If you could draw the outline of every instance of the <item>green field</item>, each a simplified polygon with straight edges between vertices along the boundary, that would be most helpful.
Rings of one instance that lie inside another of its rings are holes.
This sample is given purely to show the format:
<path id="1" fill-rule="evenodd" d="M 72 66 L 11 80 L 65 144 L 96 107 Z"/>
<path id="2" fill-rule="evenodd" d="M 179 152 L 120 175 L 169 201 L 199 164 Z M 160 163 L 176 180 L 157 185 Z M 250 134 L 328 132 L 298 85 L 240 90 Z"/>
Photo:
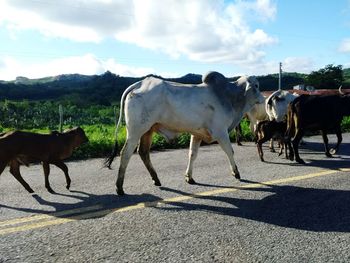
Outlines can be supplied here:
<path id="1" fill-rule="evenodd" d="M 75 151 L 72 157 L 74 159 L 80 159 L 100 157 L 106 157 L 112 150 L 115 140 L 115 116 L 119 114 L 118 107 L 112 106 L 91 105 L 87 106 L 79 106 L 69 103 L 63 104 L 64 116 L 63 129 L 78 126 L 82 127 L 89 139 L 89 143 L 83 145 Z M 59 130 L 59 125 L 58 102 L 50 101 L 40 102 L 31 102 L 25 101 L 17 102 L 4 100 L 6 101 L 0 102 L 0 117 L 2 121 L 0 128 L 0 132 L 12 130 L 23 130 L 41 133 L 48 133 L 53 130 Z M 154 134 L 152 146 L 152 150 L 174 149 L 179 148 L 185 148 L 189 146 L 190 134 L 181 134 L 175 141 L 168 142 L 160 135 Z M 253 136 L 249 128 L 249 121 L 244 119 L 241 124 L 243 141 L 253 141 Z M 118 134 L 118 143 L 121 148 L 125 141 L 126 135 L 125 127 L 120 127 Z M 343 131 L 350 132 L 350 117 L 346 117 L 342 124 Z M 234 143 L 236 134 L 233 130 L 229 136 Z"/>
<path id="2" fill-rule="evenodd" d="M 115 142 L 115 125 L 102 125 L 99 124 L 95 125 L 81 125 L 90 141 L 83 145 L 73 153 L 72 159 L 81 159 L 102 157 L 103 158 L 110 154 Z M 185 133 L 179 136 L 178 138 L 171 142 L 167 142 L 161 135 L 154 134 L 151 150 L 159 150 L 170 149 L 185 148 L 189 147 L 190 135 Z M 241 124 L 242 126 L 242 131 L 243 141 L 253 141 L 253 136 L 249 128 L 249 121 L 244 119 Z M 124 126 L 119 129 L 117 140 L 120 148 L 123 146 L 126 138 L 126 131 Z M 343 131 L 346 132 L 350 132 L 350 117 L 346 117 L 342 123 Z M 49 133 L 51 130 L 47 129 L 33 129 L 29 131 L 43 133 Z M 230 134 L 231 141 L 235 143 L 236 135 L 233 130 Z"/>
<path id="3" fill-rule="evenodd" d="M 88 144 L 84 145 L 75 152 L 73 157 L 76 158 L 106 157 L 111 151 L 113 147 L 115 140 L 115 126 L 113 125 L 106 126 L 106 125 L 86 125 L 82 126 L 90 140 Z M 154 133 L 152 145 L 152 150 L 174 149 L 179 148 L 188 148 L 190 140 L 190 135 L 185 133 L 186 134 L 181 134 L 178 138 L 171 142 L 167 142 L 161 135 L 155 134 Z M 249 128 L 249 121 L 245 119 L 241 122 L 242 130 L 242 137 L 243 141 L 253 141 L 253 135 Z M 125 127 L 122 127 L 118 133 L 118 143 L 121 148 L 125 141 L 126 135 Z M 345 132 L 350 132 L 350 117 L 345 117 L 342 123 L 342 130 Z M 236 134 L 234 130 L 230 134 L 231 141 L 235 142 L 236 138 Z"/>

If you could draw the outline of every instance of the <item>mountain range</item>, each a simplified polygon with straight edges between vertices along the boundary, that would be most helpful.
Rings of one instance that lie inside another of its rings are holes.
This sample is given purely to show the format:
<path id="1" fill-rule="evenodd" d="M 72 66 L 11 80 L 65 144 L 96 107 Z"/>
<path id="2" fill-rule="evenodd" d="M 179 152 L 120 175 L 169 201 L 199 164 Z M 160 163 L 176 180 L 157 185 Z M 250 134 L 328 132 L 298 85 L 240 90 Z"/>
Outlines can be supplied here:
<path id="1" fill-rule="evenodd" d="M 84 103 L 108 105 L 119 101 L 124 90 L 130 85 L 146 77 L 126 77 L 114 74 L 107 71 L 100 75 L 67 74 L 55 76 L 36 79 L 31 79 L 24 77 L 18 77 L 12 81 L 0 81 L 0 100 L 8 99 L 9 100 L 66 100 Z M 282 89 L 292 89 L 294 85 L 303 84 L 307 75 L 299 73 L 283 73 L 282 84 Z M 278 74 L 271 74 L 264 76 L 257 76 L 260 86 L 260 91 L 269 91 L 278 89 Z M 202 75 L 190 73 L 178 78 L 164 78 L 164 79 L 181 83 L 190 84 L 198 84 L 202 82 Z M 350 84 L 350 69 L 344 69 L 345 82 Z M 233 81 L 239 77 L 230 77 L 229 80 Z"/>

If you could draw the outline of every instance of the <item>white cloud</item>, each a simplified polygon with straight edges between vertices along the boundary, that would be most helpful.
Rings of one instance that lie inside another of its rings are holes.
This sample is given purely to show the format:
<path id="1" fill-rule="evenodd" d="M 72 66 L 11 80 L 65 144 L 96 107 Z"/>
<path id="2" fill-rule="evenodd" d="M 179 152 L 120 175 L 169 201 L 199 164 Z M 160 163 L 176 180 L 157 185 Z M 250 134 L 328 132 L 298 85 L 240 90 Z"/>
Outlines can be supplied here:
<path id="1" fill-rule="evenodd" d="M 90 53 L 82 56 L 74 56 L 56 59 L 46 62 L 27 63 L 21 62 L 13 58 L 9 57 L 0 58 L 0 72 L 1 80 L 13 80 L 18 76 L 23 76 L 29 78 L 38 78 L 63 74 L 77 73 L 87 75 L 101 74 L 108 70 L 116 74 L 123 76 L 141 77 L 150 74 L 160 75 L 164 77 L 180 77 L 181 74 L 173 72 L 163 71 L 157 71 L 153 68 L 149 67 L 134 67 L 119 63 L 113 58 L 99 59 Z M 272 61 L 266 62 L 262 61 L 258 63 L 250 63 L 242 64 L 241 70 L 245 73 L 240 74 L 236 72 L 232 75 L 232 72 L 227 74 L 227 76 L 239 75 L 247 74 L 252 75 L 264 75 L 278 72 L 279 62 L 277 61 Z M 284 72 L 290 72 L 309 73 L 316 69 L 315 63 L 311 58 L 299 57 L 287 57 L 282 62 L 282 68 Z M 205 72 L 197 72 L 202 74 Z"/>
<path id="2" fill-rule="evenodd" d="M 104 37 L 111 36 L 117 30 L 122 29 L 130 23 L 130 16 L 121 13 L 118 10 L 128 10 L 130 5 L 132 5 L 131 1 L 108 1 L 99 0 L 83 1 L 85 0 L 75 1 L 64 0 L 58 1 L 43 1 L 21 0 L 13 0 L 9 1 L 3 0 L 0 3 L 0 23 L 5 24 L 7 28 L 14 32 L 21 30 L 25 30 L 32 29 L 37 30 L 45 36 L 65 38 L 75 41 L 84 42 L 100 42 Z M 113 11 L 116 10 L 117 16 Z"/>
<path id="3" fill-rule="evenodd" d="M 341 43 L 338 48 L 338 51 L 344 53 L 349 53 L 350 51 L 350 38 L 346 38 L 348 39 L 344 39 Z"/>
<path id="4" fill-rule="evenodd" d="M 284 61 L 282 65 L 284 69 L 284 71 L 289 72 L 308 73 L 309 73 L 314 70 L 315 70 L 315 65 L 313 59 L 309 58 L 301 57 L 287 57 Z"/>
<path id="5" fill-rule="evenodd" d="M 202 1 L 191 0 L 181 1 L 148 1 L 142 0 L 135 3 L 135 23 L 126 30 L 122 30 L 116 34 L 116 38 L 121 41 L 126 41 L 144 47 L 155 50 L 160 50 L 174 57 L 184 55 L 193 60 L 204 62 L 227 62 L 240 63 L 247 60 L 258 60 L 265 54 L 261 50 L 264 46 L 273 44 L 277 40 L 269 36 L 262 29 L 251 30 L 246 22 L 247 17 L 242 17 L 243 12 L 239 11 L 243 8 L 240 1 L 237 5 L 234 4 L 224 5 L 223 1 L 202 0 Z M 268 0 L 265 4 L 271 4 Z"/>
<path id="6" fill-rule="evenodd" d="M 288 57 L 282 60 L 282 72 L 295 72 L 308 74 L 316 69 L 316 67 L 313 59 L 306 57 Z M 255 64 L 248 64 L 244 66 L 246 74 L 257 75 L 264 75 L 271 74 L 279 72 L 279 61 L 274 61 L 264 62 L 265 61 Z"/>
<path id="7" fill-rule="evenodd" d="M 276 43 L 276 39 L 259 28 L 250 28 L 249 21 L 255 20 L 266 21 L 273 20 L 276 13 L 276 5 L 270 0 L 242 1 L 228 2 L 221 0 L 137 0 L 130 1 L 118 0 L 87 0 L 72 1 L 68 0 L 54 1 L 13 0 L 9 1 L 1 0 L 0 5 L 0 25 L 4 24 L 14 35 L 17 30 L 35 29 L 47 36 L 65 38 L 75 41 L 94 42 L 98 43 L 106 38 L 115 37 L 118 41 L 131 43 L 138 46 L 165 53 L 174 58 L 184 56 L 192 60 L 203 62 L 219 62 L 244 63 L 260 61 L 265 55 L 264 47 Z"/>
<path id="8" fill-rule="evenodd" d="M 83 56 L 77 56 L 55 59 L 47 62 L 28 64 L 20 62 L 10 57 L 6 57 L 0 60 L 0 75 L 2 80 L 13 80 L 18 76 L 23 76 L 29 78 L 38 78 L 63 74 L 77 73 L 87 75 L 101 74 L 108 70 L 116 74 L 124 76 L 133 76 L 138 77 L 150 74 L 155 74 L 155 69 L 144 67 L 132 67 L 118 63 L 113 59 L 100 60 L 90 53 Z M 164 76 L 168 76 L 173 74 L 164 72 Z"/>
<path id="9" fill-rule="evenodd" d="M 234 5 L 236 8 L 238 13 L 242 15 L 240 16 L 245 19 L 253 19 L 261 21 L 266 22 L 269 20 L 274 20 L 275 17 L 277 12 L 276 4 L 272 4 L 270 0 L 257 0 L 253 2 L 249 1 L 236 1 L 238 2 Z"/>

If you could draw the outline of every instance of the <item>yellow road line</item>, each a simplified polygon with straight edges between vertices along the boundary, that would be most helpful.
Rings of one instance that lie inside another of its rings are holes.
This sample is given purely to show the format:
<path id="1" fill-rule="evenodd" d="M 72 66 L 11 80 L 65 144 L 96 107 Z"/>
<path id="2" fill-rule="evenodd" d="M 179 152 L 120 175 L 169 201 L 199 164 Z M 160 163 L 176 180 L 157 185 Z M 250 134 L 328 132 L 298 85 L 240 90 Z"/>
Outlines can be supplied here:
<path id="1" fill-rule="evenodd" d="M 0 229 L 0 235 L 2 235 L 40 228 L 48 226 L 57 225 L 79 220 L 101 217 L 111 213 L 125 212 L 149 207 L 156 207 L 160 205 L 184 201 L 204 196 L 210 196 L 247 189 L 251 189 L 269 185 L 273 185 L 286 183 L 300 181 L 342 172 L 349 172 L 350 168 L 343 168 L 336 170 L 325 170 L 315 173 L 285 178 L 277 179 L 259 183 L 253 183 L 238 187 L 230 187 L 212 190 L 193 194 L 176 196 L 177 197 L 168 198 L 156 201 L 148 202 L 144 202 L 129 206 L 109 209 L 104 209 L 102 205 L 99 205 L 82 208 L 67 210 L 55 213 L 21 218 L 0 222 L 0 228 L 6 226 L 12 226 L 6 228 Z M 13 226 L 15 224 L 29 223 L 19 226 Z M 65 218 L 56 218 L 59 216 L 68 216 Z M 94 211 L 93 210 L 103 209 L 104 210 Z M 78 214 L 80 215 L 70 216 L 73 214 Z M 34 221 L 41 221 L 39 222 L 32 222 Z"/>
<path id="2" fill-rule="evenodd" d="M 95 205 L 93 206 L 85 207 L 67 210 L 46 214 L 36 215 L 28 217 L 18 218 L 12 219 L 5 221 L 0 222 L 0 227 L 4 227 L 4 226 L 20 224 L 29 222 L 34 221 L 46 220 L 55 219 L 58 217 L 61 217 L 76 214 L 82 213 L 95 210 L 101 209 L 104 207 L 101 205 Z"/>

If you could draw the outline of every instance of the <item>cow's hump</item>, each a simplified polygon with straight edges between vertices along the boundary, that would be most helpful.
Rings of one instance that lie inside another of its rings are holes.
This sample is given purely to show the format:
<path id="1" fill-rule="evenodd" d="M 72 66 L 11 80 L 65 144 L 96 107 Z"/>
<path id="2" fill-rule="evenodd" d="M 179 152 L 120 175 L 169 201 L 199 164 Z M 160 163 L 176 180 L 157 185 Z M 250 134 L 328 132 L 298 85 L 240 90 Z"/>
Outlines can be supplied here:
<path id="1" fill-rule="evenodd" d="M 203 76 L 202 81 L 204 83 L 213 86 L 225 86 L 227 83 L 228 82 L 224 75 L 221 74 L 221 73 L 213 71 L 211 71 L 209 72 Z"/>

